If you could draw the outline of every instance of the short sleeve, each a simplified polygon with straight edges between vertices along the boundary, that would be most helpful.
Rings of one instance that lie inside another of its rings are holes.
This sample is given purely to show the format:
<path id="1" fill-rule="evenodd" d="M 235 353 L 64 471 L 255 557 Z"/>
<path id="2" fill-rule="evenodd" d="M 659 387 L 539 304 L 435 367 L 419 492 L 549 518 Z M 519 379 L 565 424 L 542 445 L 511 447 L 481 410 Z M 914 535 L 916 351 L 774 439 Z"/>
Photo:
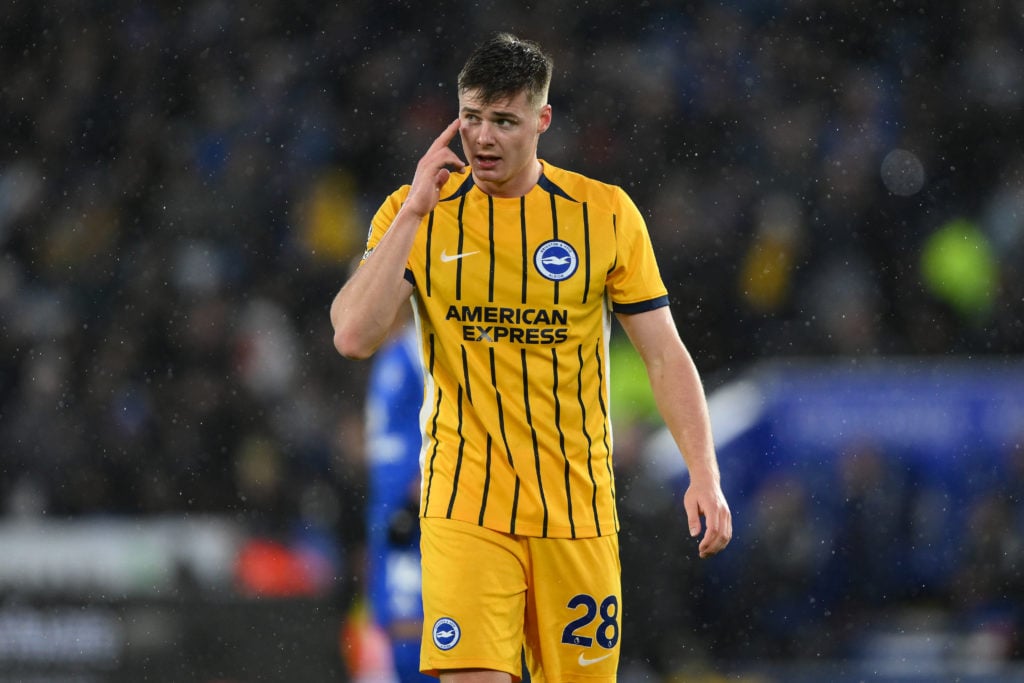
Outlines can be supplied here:
<path id="1" fill-rule="evenodd" d="M 406 198 L 410 190 L 410 186 L 406 185 L 389 195 L 379 208 L 371 220 L 371 224 L 367 236 L 365 249 L 360 261 L 360 265 L 366 260 L 389 229 Z"/>
<path id="2" fill-rule="evenodd" d="M 668 305 L 667 290 L 662 280 L 648 230 L 641 214 L 629 196 L 623 190 L 616 188 L 615 230 L 616 248 L 615 262 L 608 276 L 606 290 L 614 311 L 618 313 L 637 313 Z"/>

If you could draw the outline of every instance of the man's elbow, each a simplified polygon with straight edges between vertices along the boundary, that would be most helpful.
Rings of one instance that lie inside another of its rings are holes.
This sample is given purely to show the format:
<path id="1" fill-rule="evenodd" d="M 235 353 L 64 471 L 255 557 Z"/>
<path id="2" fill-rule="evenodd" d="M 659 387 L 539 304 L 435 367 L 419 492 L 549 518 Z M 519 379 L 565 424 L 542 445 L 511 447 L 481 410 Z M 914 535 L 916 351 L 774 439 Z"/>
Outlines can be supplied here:
<path id="1" fill-rule="evenodd" d="M 335 348 L 339 354 L 348 359 L 353 360 L 363 360 L 368 358 L 373 354 L 376 349 L 376 345 L 369 344 L 357 334 L 354 334 L 342 327 L 335 329 L 333 340 Z"/>

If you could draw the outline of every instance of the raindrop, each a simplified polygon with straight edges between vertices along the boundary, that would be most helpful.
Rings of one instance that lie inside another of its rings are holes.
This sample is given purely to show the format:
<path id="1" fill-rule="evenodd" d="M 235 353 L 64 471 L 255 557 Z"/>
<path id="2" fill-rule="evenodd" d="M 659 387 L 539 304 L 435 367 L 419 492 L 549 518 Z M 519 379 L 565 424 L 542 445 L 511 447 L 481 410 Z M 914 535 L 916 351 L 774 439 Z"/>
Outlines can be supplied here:
<path id="1" fill-rule="evenodd" d="M 901 196 L 912 196 L 922 189 L 925 179 L 925 174 L 923 166 L 917 155 L 907 150 L 897 148 L 889 152 L 883 159 L 880 170 L 882 180 L 887 189 L 894 194 Z"/>

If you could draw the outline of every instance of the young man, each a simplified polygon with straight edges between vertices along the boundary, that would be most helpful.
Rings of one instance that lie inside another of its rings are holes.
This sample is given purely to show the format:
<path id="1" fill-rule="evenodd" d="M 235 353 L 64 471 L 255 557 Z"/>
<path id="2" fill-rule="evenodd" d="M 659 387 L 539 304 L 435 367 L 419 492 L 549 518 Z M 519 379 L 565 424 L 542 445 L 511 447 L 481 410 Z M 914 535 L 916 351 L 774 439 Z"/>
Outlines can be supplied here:
<path id="1" fill-rule="evenodd" d="M 645 363 L 658 408 L 685 458 L 691 479 L 683 502 L 692 536 L 705 532 L 697 547 L 701 558 L 720 552 L 731 539 L 731 514 L 722 492 L 704 394 L 697 371 L 675 328 L 644 220 L 623 190 L 553 166 L 537 158 L 538 137 L 552 124 L 552 107 L 546 102 L 553 64 L 537 45 L 503 33 L 476 48 L 458 78 L 459 117 L 444 130 L 419 161 L 413 181 L 388 197 L 373 219 L 364 261 L 331 303 L 335 347 L 346 358 L 367 358 L 381 344 L 400 305 L 412 295 L 426 373 L 422 426 L 421 538 L 425 622 L 420 668 L 449 682 L 517 681 L 523 648 L 533 681 L 614 681 L 618 662 L 622 612 L 608 397 L 608 337 L 614 312 Z M 448 147 L 458 132 L 471 168 Z"/>

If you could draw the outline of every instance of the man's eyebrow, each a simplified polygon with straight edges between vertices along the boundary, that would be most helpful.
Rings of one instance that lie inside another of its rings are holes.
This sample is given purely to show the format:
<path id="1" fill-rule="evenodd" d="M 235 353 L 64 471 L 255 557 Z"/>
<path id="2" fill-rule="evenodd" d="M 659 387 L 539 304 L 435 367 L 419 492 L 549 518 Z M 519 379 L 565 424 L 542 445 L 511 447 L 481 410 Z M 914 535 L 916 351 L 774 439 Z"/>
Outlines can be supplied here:
<path id="1" fill-rule="evenodd" d="M 509 111 L 503 111 L 498 110 L 489 112 L 490 115 L 496 118 L 517 119 L 520 117 L 515 112 Z M 462 112 L 477 115 L 483 115 L 483 109 L 467 106 L 463 106 L 461 109 Z"/>

